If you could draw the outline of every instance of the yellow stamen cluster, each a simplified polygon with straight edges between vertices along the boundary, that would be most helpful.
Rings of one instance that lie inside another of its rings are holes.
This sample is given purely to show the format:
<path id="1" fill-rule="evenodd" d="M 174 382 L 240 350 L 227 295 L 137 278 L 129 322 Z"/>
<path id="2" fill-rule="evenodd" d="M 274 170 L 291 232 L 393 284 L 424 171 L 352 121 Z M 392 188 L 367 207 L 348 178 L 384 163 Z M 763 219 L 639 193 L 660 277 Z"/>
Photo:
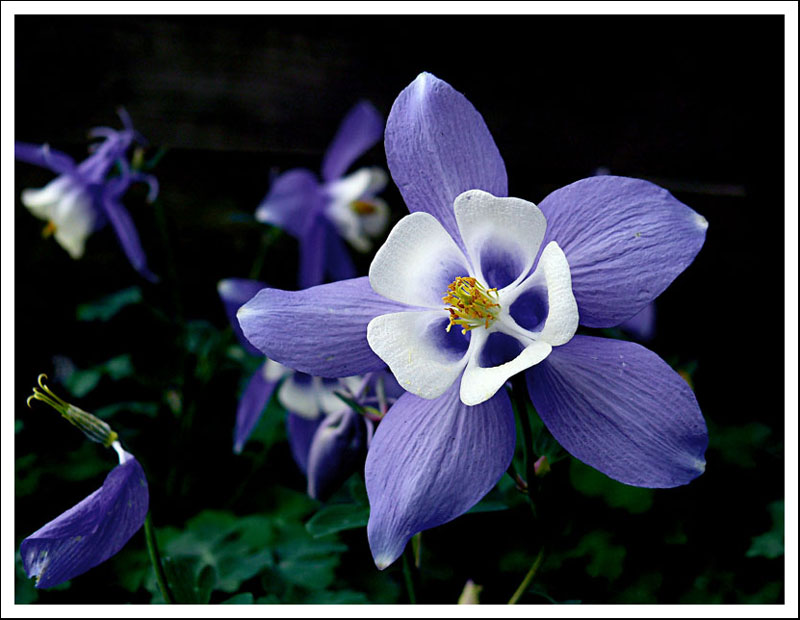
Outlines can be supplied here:
<path id="1" fill-rule="evenodd" d="M 372 203 L 367 201 L 361 200 L 355 200 L 350 205 L 351 208 L 357 215 L 362 216 L 371 215 L 376 212 L 376 206 Z"/>
<path id="2" fill-rule="evenodd" d="M 42 234 L 42 238 L 48 238 L 56 232 L 57 228 L 54 222 L 50 220 L 43 229 Z"/>
<path id="3" fill-rule="evenodd" d="M 448 332 L 453 325 L 458 325 L 462 327 L 462 334 L 466 334 L 470 330 L 482 326 L 488 329 L 492 322 L 497 318 L 500 308 L 498 301 L 498 294 L 496 288 L 487 289 L 473 277 L 458 277 L 449 285 L 447 294 L 441 299 L 451 307 L 446 308 L 450 314 L 450 322 L 446 328 Z"/>

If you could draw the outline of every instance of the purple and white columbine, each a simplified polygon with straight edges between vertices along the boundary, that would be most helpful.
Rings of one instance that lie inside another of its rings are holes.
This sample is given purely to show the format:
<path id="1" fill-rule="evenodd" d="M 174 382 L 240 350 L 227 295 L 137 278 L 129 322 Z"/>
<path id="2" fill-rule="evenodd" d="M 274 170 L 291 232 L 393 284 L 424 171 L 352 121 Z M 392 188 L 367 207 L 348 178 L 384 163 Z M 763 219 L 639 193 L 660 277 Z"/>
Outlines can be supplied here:
<path id="1" fill-rule="evenodd" d="M 84 255 L 86 238 L 95 230 L 110 222 L 131 265 L 143 276 L 152 281 L 157 279 L 147 268 L 145 255 L 132 219 L 120 200 L 132 182 L 143 182 L 149 185 L 148 201 L 153 201 L 159 190 L 154 176 L 131 171 L 125 153 L 134 142 L 143 143 L 143 138 L 133 127 L 129 116 L 121 109 L 120 114 L 125 129 L 118 131 L 105 127 L 92 129 L 90 136 L 103 138 L 102 142 L 94 145 L 92 154 L 78 165 L 70 156 L 44 145 L 35 145 L 23 142 L 15 142 L 15 159 L 48 169 L 59 176 L 41 189 L 25 189 L 21 195 L 21 202 L 34 215 L 48 222 L 44 230 L 45 236 L 53 235 L 56 241 L 76 260 Z M 108 178 L 109 173 L 115 165 L 119 165 L 121 175 Z"/>
<path id="2" fill-rule="evenodd" d="M 327 275 L 334 280 L 352 278 L 357 273 L 341 237 L 362 253 L 371 249 L 372 239 L 381 235 L 387 226 L 389 211 L 385 202 L 376 196 L 386 187 L 387 174 L 377 167 L 363 168 L 344 176 L 351 164 L 381 139 L 384 126 L 383 118 L 369 102 L 362 101 L 352 108 L 343 120 L 323 159 L 321 183 L 312 171 L 300 168 L 287 171 L 275 179 L 267 195 L 254 214 L 258 221 L 275 225 L 285 230 L 300 242 L 300 264 L 299 285 L 304 288 L 322 283 Z"/>
<path id="3" fill-rule="evenodd" d="M 423 73 L 397 97 L 387 122 L 385 144 L 390 171 L 412 214 L 400 221 L 374 259 L 369 276 L 293 292 L 263 289 L 237 313 L 245 337 L 269 357 L 300 371 L 327 376 L 344 376 L 367 372 L 387 363 L 407 393 L 390 409 L 375 434 L 366 462 L 366 482 L 371 508 L 368 535 L 375 562 L 382 569 L 398 558 L 411 535 L 461 516 L 493 487 L 514 457 L 515 433 L 512 406 L 503 385 L 510 376 L 524 371 L 531 399 L 546 426 L 567 451 L 621 483 L 649 487 L 672 487 L 689 482 L 704 471 L 707 430 L 695 398 L 687 384 L 657 355 L 634 343 L 576 335 L 577 326 L 616 327 L 659 295 L 692 261 L 705 240 L 706 220 L 657 186 L 641 180 L 607 176 L 583 179 L 554 192 L 537 205 L 508 197 L 505 165 L 482 117 L 463 95 L 432 75 Z"/>

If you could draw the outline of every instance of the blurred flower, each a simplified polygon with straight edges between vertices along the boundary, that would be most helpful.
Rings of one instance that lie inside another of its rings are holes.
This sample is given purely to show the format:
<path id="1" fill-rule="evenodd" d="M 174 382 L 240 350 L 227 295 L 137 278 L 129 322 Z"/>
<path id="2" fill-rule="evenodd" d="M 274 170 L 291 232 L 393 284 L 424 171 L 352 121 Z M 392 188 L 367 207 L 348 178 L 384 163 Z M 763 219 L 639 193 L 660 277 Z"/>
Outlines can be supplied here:
<path id="1" fill-rule="evenodd" d="M 312 171 L 305 169 L 292 169 L 277 177 L 254 215 L 258 221 L 275 225 L 285 230 L 300 242 L 300 265 L 299 284 L 303 288 L 323 283 L 326 273 L 334 280 L 355 277 L 356 270 L 339 236 L 343 238 L 358 251 L 365 252 L 371 248 L 373 238 L 380 236 L 387 226 L 389 212 L 386 203 L 376 196 L 387 184 L 387 174 L 379 168 L 363 168 L 343 176 L 354 161 L 381 139 L 384 125 L 382 117 L 370 103 L 362 101 L 350 110 L 342 122 L 323 159 L 321 183 Z"/>
<path id="2" fill-rule="evenodd" d="M 421 74 L 395 101 L 386 126 L 385 143 L 390 172 L 412 213 L 398 223 L 372 263 L 369 276 L 292 292 L 264 289 L 237 312 L 244 335 L 267 356 L 302 372 L 336 377 L 364 373 L 387 364 L 406 391 L 381 422 L 368 453 L 365 475 L 371 510 L 367 534 L 377 567 L 384 568 L 398 558 L 410 536 L 460 516 L 480 500 L 506 471 L 515 450 L 515 425 L 510 399 L 502 387 L 509 377 L 524 370 L 530 396 L 544 424 L 569 453 L 616 480 L 641 487 L 671 487 L 687 483 L 704 471 L 707 429 L 693 393 L 679 376 L 655 354 L 633 343 L 575 335 L 578 323 L 588 327 L 613 327 L 637 313 L 690 264 L 704 242 L 707 220 L 660 188 L 642 180 L 605 176 L 583 179 L 554 192 L 537 205 L 508 197 L 505 165 L 483 119 L 462 94 L 430 74 Z"/>
<path id="3" fill-rule="evenodd" d="M 43 382 L 44 375 L 40 375 L 39 384 L 43 391 L 36 389 L 29 400 L 40 400 L 55 408 L 67 419 L 79 428 L 92 440 L 114 448 L 119 458 L 119 464 L 109 473 L 101 487 L 76 505 L 60 515 L 23 540 L 20 547 L 20 553 L 27 576 L 36 579 L 36 588 L 48 588 L 56 586 L 85 572 L 115 555 L 144 523 L 149 503 L 148 485 L 143 471 L 136 459 L 122 448 L 114 433 L 105 422 L 57 397 Z"/>
<path id="4" fill-rule="evenodd" d="M 630 334 L 636 339 L 642 342 L 649 342 L 654 338 L 656 330 L 656 305 L 654 301 L 648 304 L 639 312 L 619 325 L 620 329 Z"/>
<path id="5" fill-rule="evenodd" d="M 470 578 L 466 583 L 460 595 L 457 603 L 460 605 L 465 604 L 480 604 L 479 595 L 483 588 L 482 586 L 476 584 Z"/>
<path id="6" fill-rule="evenodd" d="M 143 182 L 149 185 L 148 201 L 154 200 L 158 192 L 157 182 L 153 176 L 132 171 L 126 157 L 126 152 L 132 144 L 144 140 L 135 130 L 127 113 L 121 110 L 120 115 L 125 128 L 119 131 L 104 127 L 93 129 L 90 136 L 103 138 L 102 142 L 94 145 L 92 154 L 78 165 L 70 156 L 44 145 L 15 142 L 15 159 L 45 168 L 59 175 L 42 189 L 24 189 L 20 200 L 35 216 L 47 221 L 43 234 L 47 236 L 53 235 L 57 242 L 76 260 L 83 256 L 87 237 L 95 230 L 110 222 L 130 263 L 142 275 L 153 282 L 156 278 L 146 267 L 146 258 L 133 222 L 121 201 L 122 197 L 132 183 Z M 113 166 L 119 166 L 119 176 L 108 177 Z"/>

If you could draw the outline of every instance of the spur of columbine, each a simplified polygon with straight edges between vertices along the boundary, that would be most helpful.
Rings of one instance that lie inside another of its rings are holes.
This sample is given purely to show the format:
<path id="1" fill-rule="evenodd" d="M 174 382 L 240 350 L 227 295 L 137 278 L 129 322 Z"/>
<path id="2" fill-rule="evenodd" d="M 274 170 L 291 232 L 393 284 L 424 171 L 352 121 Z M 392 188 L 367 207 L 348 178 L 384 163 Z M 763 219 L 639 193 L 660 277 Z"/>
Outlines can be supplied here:
<path id="1" fill-rule="evenodd" d="M 391 408 L 376 431 L 367 458 L 365 474 L 371 509 L 367 535 L 377 567 L 384 568 L 398 558 L 411 535 L 463 515 L 495 485 L 512 460 L 515 444 L 513 410 L 503 384 L 522 371 L 535 408 L 551 433 L 569 453 L 620 482 L 644 487 L 671 487 L 687 483 L 703 472 L 708 431 L 690 387 L 657 355 L 634 343 L 575 334 L 578 327 L 611 327 L 627 320 L 655 298 L 691 263 L 705 240 L 707 220 L 660 188 L 643 180 L 606 176 L 583 179 L 553 192 L 538 205 L 508 196 L 505 165 L 482 117 L 461 93 L 425 72 L 397 96 L 386 125 L 385 146 L 390 172 L 411 213 L 397 224 L 371 263 L 369 276 L 292 292 L 265 288 L 237 313 L 244 336 L 264 354 L 292 368 L 326 377 L 365 373 L 387 364 L 406 392 Z"/>
<path id="2" fill-rule="evenodd" d="M 106 127 L 94 128 L 89 135 L 103 140 L 93 146 L 91 155 L 78 165 L 66 154 L 44 145 L 15 142 L 15 159 L 47 169 L 59 175 L 42 189 L 25 189 L 21 194 L 21 202 L 34 216 L 47 221 L 42 235 L 51 236 L 76 260 L 84 255 L 86 240 L 91 233 L 109 222 L 117 236 L 123 250 L 134 269 L 151 281 L 158 279 L 147 268 L 145 254 L 132 218 L 122 203 L 122 197 L 133 182 L 143 182 L 149 186 L 148 201 L 152 202 L 159 191 L 155 177 L 132 170 L 125 154 L 134 143 L 144 143 L 142 136 L 134 129 L 130 117 L 120 108 L 119 113 L 125 128 L 119 131 Z M 115 165 L 119 167 L 119 176 L 108 176 Z"/>
<path id="3" fill-rule="evenodd" d="M 36 588 L 48 588 L 56 586 L 85 572 L 110 558 L 120 550 L 143 524 L 147 514 L 149 503 L 148 485 L 142 468 L 134 456 L 123 449 L 116 433 L 102 420 L 60 398 L 44 383 L 46 376 L 40 375 L 38 381 L 39 386 L 28 399 L 28 405 L 37 400 L 49 405 L 93 441 L 114 449 L 120 462 L 107 476 L 102 486 L 77 504 L 24 539 L 20 547 L 20 553 L 27 576 L 35 579 Z"/>
<path id="4" fill-rule="evenodd" d="M 327 275 L 334 281 L 354 277 L 356 271 L 342 238 L 360 252 L 367 252 L 372 246 L 372 239 L 381 235 L 387 226 L 389 211 L 385 202 L 377 196 L 387 185 L 387 176 L 384 170 L 376 167 L 363 167 L 345 176 L 345 173 L 356 160 L 380 140 L 384 126 L 383 118 L 370 102 L 361 101 L 347 113 L 323 158 L 320 182 L 315 173 L 310 170 L 299 168 L 286 171 L 274 180 L 267 195 L 257 209 L 255 215 L 258 221 L 281 227 L 298 240 L 300 249 L 299 283 L 302 288 L 322 283 Z"/>

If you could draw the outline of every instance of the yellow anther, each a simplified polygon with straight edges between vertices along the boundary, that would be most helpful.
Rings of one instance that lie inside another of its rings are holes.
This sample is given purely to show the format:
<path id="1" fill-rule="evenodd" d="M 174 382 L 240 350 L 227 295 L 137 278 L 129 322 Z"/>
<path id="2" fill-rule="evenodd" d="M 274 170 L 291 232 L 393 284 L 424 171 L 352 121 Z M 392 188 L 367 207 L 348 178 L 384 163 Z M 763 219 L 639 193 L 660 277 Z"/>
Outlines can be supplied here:
<path id="1" fill-rule="evenodd" d="M 358 215 L 362 216 L 371 215 L 376 212 L 376 206 L 372 203 L 367 201 L 361 200 L 355 200 L 350 205 L 351 209 Z"/>
<path id="2" fill-rule="evenodd" d="M 449 304 L 450 321 L 447 328 L 448 333 L 453 325 L 458 325 L 462 327 L 462 335 L 477 327 L 482 326 L 487 329 L 497 319 L 500 309 L 497 290 L 496 288 L 487 289 L 473 277 L 457 277 L 448 287 L 447 294 L 442 298 L 445 303 Z"/>
<path id="3" fill-rule="evenodd" d="M 48 238 L 56 232 L 57 228 L 54 222 L 50 219 L 42 231 L 42 238 Z"/>

